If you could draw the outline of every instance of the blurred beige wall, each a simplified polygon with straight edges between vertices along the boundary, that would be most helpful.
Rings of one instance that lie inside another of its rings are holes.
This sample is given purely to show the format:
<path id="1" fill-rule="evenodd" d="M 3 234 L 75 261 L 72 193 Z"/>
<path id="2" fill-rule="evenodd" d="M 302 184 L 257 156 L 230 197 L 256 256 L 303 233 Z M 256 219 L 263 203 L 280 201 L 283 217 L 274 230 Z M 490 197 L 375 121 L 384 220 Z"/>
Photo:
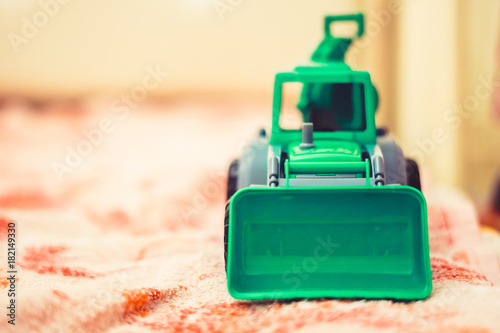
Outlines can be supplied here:
<path id="1" fill-rule="evenodd" d="M 495 171 L 500 165 L 500 124 L 494 122 L 491 111 L 494 86 L 500 83 L 499 77 L 495 77 L 498 65 L 494 63 L 499 37 L 500 2 L 495 0 L 471 1 L 439 0 L 408 1 L 398 20 L 399 51 L 396 95 L 398 122 L 396 128 L 398 136 L 406 152 L 419 160 L 420 164 L 432 171 L 432 175 L 443 183 L 463 189 L 479 204 L 484 204 L 494 178 Z"/>
<path id="2" fill-rule="evenodd" d="M 472 1 L 460 2 L 458 14 L 463 18 L 458 25 L 458 101 L 462 104 L 465 111 L 462 122 L 458 127 L 459 134 L 457 144 L 460 153 L 457 165 L 461 166 L 458 182 L 460 187 L 465 189 L 468 194 L 480 203 L 484 203 L 491 188 L 496 172 L 500 170 L 500 119 L 494 117 L 492 111 L 493 99 L 491 93 L 493 89 L 500 90 L 500 26 L 499 22 L 500 14 L 500 1 L 491 0 L 484 2 L 480 7 Z M 483 97 L 481 93 L 487 88 L 489 94 Z M 485 80 L 488 82 L 495 81 L 490 84 L 484 84 Z M 474 104 L 475 99 L 480 102 Z"/>
<path id="3" fill-rule="evenodd" d="M 405 152 L 417 160 L 421 166 L 431 171 L 436 178 L 448 184 L 457 186 L 458 168 L 451 161 L 457 161 L 457 138 L 456 130 L 450 127 L 443 118 L 448 109 L 452 107 L 458 97 L 457 36 L 458 28 L 457 5 L 458 1 L 452 0 L 433 1 L 429 0 L 407 2 L 399 18 L 398 37 L 400 44 L 397 62 L 396 86 L 395 96 L 398 113 L 396 131 Z"/>
<path id="4" fill-rule="evenodd" d="M 377 116 L 377 123 L 388 126 L 408 154 L 416 158 L 436 180 L 465 190 L 479 202 L 484 201 L 494 169 L 500 164 L 500 128 L 490 117 L 491 94 L 482 94 L 477 103 L 473 99 L 477 89 L 493 79 L 495 50 L 498 43 L 500 4 L 499 0 L 442 0 L 438 1 L 426 0 L 301 0 L 146 0 L 0 0 L 0 83 L 0 95 L 75 97 L 114 93 L 129 89 L 142 81 L 146 67 L 159 66 L 170 75 L 151 95 L 172 96 L 181 94 L 187 96 L 210 92 L 266 96 L 270 99 L 274 74 L 278 71 L 289 70 L 299 63 L 306 61 L 322 37 L 322 16 L 329 14 L 363 11 L 366 15 L 366 36 L 356 43 L 356 52 L 348 53 L 348 60 L 354 67 L 369 70 L 380 94 L 380 106 Z"/>
<path id="5" fill-rule="evenodd" d="M 338 13 L 360 11 L 360 6 L 356 1 L 292 0 L 261 1 L 237 0 L 67 0 L 2 0 L 0 4 L 0 48 L 0 92 L 24 92 L 63 95 L 83 94 L 128 88 L 142 78 L 146 66 L 159 65 L 171 75 L 155 92 L 160 94 L 186 91 L 245 90 L 270 91 L 275 71 L 292 69 L 298 62 L 308 60 L 311 52 L 322 37 L 322 18 L 325 13 Z M 58 4 L 55 14 L 24 43 L 9 41 L 9 32 L 21 35 L 27 21 L 44 23 L 41 13 L 45 3 Z"/>

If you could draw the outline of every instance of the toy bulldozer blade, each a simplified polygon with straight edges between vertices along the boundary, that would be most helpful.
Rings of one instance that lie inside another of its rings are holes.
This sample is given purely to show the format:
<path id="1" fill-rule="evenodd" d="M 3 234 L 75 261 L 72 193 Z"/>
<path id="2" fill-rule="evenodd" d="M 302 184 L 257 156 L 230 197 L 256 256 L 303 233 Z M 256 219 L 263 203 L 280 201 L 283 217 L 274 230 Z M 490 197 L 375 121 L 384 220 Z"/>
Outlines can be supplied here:
<path id="1" fill-rule="evenodd" d="M 233 297 L 242 299 L 348 297 L 411 299 L 424 299 L 430 292 L 430 271 L 425 269 L 429 265 L 427 233 L 426 206 L 421 194 L 415 189 L 405 186 L 322 188 L 249 188 L 239 191 L 231 200 L 229 212 L 230 229 L 229 233 L 228 280 L 229 291 Z"/>

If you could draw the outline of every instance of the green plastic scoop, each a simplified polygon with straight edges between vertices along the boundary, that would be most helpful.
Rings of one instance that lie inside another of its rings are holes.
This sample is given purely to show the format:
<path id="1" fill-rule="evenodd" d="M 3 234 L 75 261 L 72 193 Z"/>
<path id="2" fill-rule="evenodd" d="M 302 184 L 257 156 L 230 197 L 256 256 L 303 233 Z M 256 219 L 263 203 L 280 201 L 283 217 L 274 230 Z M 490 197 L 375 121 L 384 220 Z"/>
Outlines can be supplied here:
<path id="1" fill-rule="evenodd" d="M 407 186 L 384 186 L 379 187 L 249 188 L 238 191 L 231 200 L 229 213 L 228 290 L 233 297 L 241 299 L 267 299 L 333 297 L 350 297 L 409 299 L 425 299 L 432 289 L 429 257 L 425 198 L 419 191 Z"/>

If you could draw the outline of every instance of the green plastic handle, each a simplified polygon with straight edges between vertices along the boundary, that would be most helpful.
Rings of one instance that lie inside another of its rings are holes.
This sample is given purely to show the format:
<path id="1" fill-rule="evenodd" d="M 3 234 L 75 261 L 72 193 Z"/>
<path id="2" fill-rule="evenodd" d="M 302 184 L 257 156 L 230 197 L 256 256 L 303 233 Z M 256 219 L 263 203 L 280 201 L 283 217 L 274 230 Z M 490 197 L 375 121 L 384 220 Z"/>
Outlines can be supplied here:
<path id="1" fill-rule="evenodd" d="M 363 14 L 359 13 L 357 14 L 342 15 L 326 16 L 325 19 L 325 27 L 324 25 L 325 34 L 333 37 L 331 33 L 331 28 L 330 30 L 331 23 L 341 21 L 353 21 L 357 23 L 358 27 L 356 35 L 357 37 L 361 37 L 363 35 L 364 31 L 364 25 Z"/>

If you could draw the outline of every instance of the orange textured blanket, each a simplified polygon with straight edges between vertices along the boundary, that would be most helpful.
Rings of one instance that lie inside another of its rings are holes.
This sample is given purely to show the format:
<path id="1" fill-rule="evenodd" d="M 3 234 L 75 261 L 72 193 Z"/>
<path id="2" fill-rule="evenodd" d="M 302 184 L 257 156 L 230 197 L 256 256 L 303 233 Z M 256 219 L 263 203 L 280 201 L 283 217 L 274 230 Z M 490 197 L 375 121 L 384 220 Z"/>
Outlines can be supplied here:
<path id="1" fill-rule="evenodd" d="M 353 300 L 319 300 L 276 302 L 249 302 L 233 300 L 227 292 L 223 260 L 223 213 L 226 166 L 246 141 L 267 118 L 267 112 L 255 112 L 242 106 L 224 105 L 216 108 L 172 103 L 159 107 L 145 107 L 125 113 L 111 111 L 109 104 L 57 105 L 35 110 L 22 103 L 10 103 L 0 110 L 0 285 L 1 331 L 24 332 L 258 332 L 386 331 L 403 332 L 500 332 L 500 276 L 496 257 L 481 241 L 475 212 L 471 204 L 453 191 L 424 189 L 429 208 L 429 232 L 434 292 L 426 301 L 408 302 Z M 7 250 L 8 228 L 12 220 L 16 225 L 16 326 L 8 323 L 9 281 Z"/>

